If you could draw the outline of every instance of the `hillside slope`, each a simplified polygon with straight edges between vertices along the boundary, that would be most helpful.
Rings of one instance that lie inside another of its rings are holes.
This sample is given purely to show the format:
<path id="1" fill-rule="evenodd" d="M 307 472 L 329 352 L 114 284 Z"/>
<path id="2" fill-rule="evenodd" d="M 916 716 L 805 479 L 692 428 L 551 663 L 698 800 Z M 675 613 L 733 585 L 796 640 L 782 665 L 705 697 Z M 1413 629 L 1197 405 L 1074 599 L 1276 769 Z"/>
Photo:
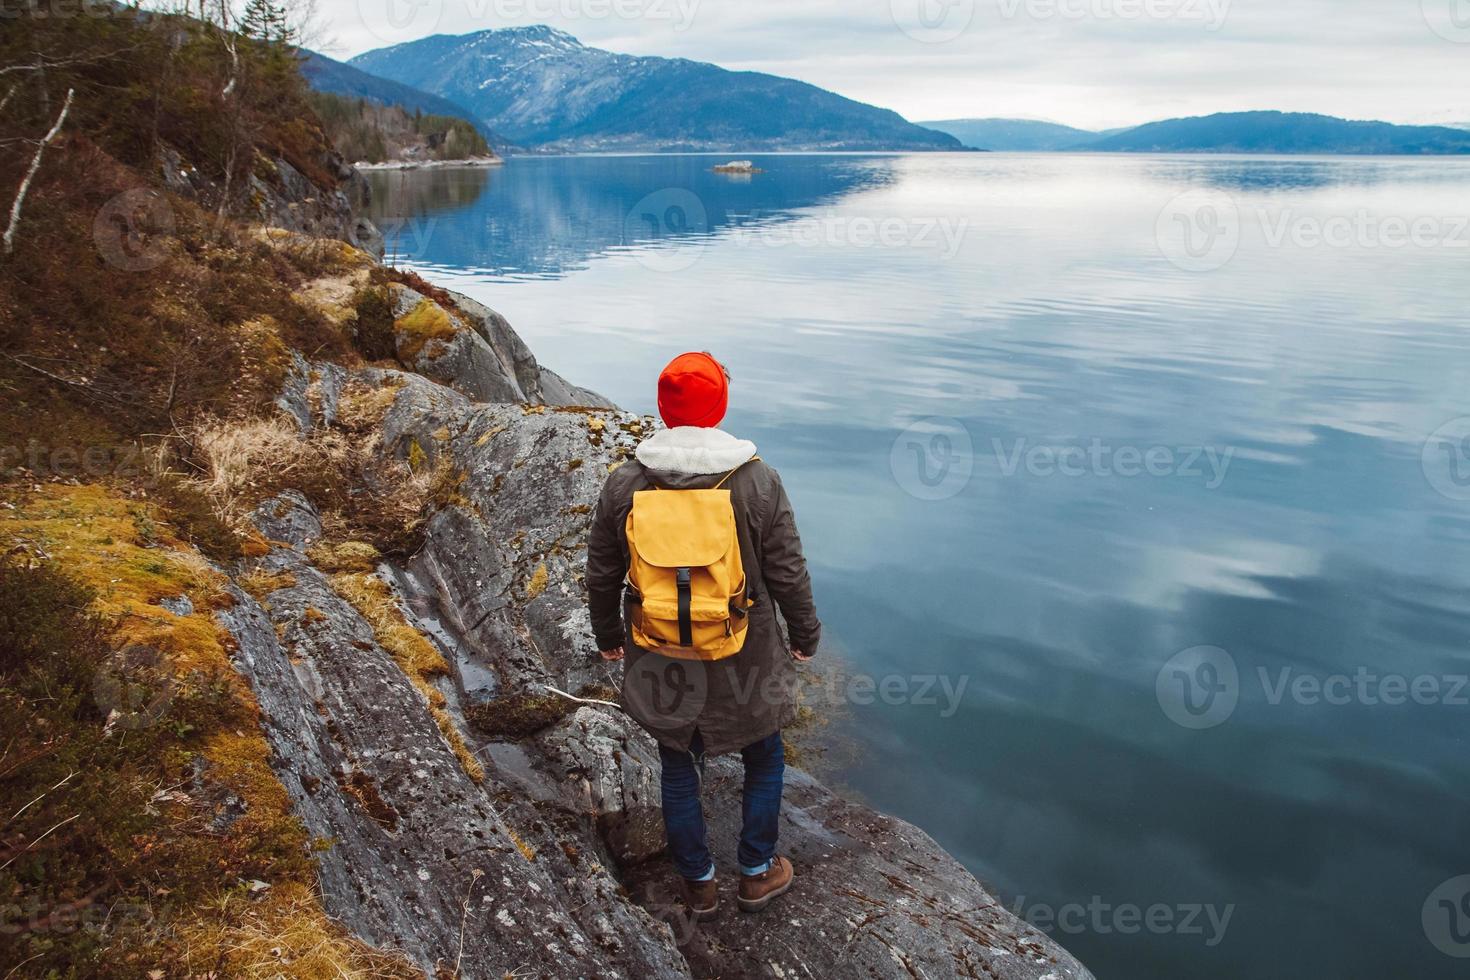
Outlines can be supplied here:
<path id="1" fill-rule="evenodd" d="M 412 112 L 463 119 L 471 123 L 492 147 L 506 147 L 505 139 L 478 119 L 473 112 L 450 100 L 364 71 L 316 52 L 301 51 L 301 73 L 314 91 L 350 98 L 363 99 L 385 106 L 398 106 Z"/>
<path id="2" fill-rule="evenodd" d="M 453 161 L 487 163 L 500 162 L 476 127 L 462 118 L 410 111 L 399 105 L 384 105 L 368 99 L 347 97 L 319 91 L 311 93 L 310 101 L 323 125 L 326 135 L 343 156 L 359 164 L 397 164 L 414 165 Z"/>
<path id="3" fill-rule="evenodd" d="M 767 150 L 790 149 L 877 150 L 941 150 L 962 148 L 953 137 L 911 124 L 896 113 L 850 100 L 806 83 L 754 72 L 735 72 L 695 61 L 623 55 L 585 46 L 570 35 L 545 27 L 491 30 L 462 36 L 439 35 L 359 55 L 349 63 L 370 73 L 423 89 L 460 103 L 516 144 L 547 150 Z"/>

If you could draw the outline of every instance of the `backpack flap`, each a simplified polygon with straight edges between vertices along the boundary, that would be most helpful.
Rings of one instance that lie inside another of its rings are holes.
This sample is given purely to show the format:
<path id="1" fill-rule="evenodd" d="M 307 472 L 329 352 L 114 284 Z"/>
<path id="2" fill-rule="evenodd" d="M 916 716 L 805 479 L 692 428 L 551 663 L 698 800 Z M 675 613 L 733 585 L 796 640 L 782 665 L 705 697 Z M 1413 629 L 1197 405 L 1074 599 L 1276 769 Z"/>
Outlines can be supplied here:
<path id="1" fill-rule="evenodd" d="M 714 566 L 737 541 L 730 490 L 652 490 L 635 492 L 629 527 L 635 528 L 638 553 L 642 561 L 663 568 Z"/>

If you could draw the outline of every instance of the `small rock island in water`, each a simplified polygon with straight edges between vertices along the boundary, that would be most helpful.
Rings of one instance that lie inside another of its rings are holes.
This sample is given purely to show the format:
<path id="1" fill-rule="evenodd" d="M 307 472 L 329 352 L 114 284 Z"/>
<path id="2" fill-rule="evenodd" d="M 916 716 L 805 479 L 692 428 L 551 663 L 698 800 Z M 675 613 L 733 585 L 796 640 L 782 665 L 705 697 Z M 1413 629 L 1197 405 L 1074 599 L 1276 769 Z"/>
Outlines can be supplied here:
<path id="1" fill-rule="evenodd" d="M 720 173 L 745 174 L 757 174 L 765 172 L 760 168 L 756 167 L 752 161 L 746 160 L 738 160 L 715 166 L 712 171 Z"/>

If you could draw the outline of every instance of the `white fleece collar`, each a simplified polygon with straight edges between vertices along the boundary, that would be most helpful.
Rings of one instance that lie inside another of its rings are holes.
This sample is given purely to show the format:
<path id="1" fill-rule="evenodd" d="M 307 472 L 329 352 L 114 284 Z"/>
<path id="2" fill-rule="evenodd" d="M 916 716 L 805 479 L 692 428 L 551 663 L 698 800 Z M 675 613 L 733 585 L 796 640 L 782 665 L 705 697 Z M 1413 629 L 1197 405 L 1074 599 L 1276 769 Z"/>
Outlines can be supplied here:
<path id="1" fill-rule="evenodd" d="M 735 437 L 719 429 L 691 427 L 659 429 L 636 449 L 636 459 L 651 470 L 689 475 L 704 475 L 729 472 L 749 461 L 757 452 L 756 444 Z"/>

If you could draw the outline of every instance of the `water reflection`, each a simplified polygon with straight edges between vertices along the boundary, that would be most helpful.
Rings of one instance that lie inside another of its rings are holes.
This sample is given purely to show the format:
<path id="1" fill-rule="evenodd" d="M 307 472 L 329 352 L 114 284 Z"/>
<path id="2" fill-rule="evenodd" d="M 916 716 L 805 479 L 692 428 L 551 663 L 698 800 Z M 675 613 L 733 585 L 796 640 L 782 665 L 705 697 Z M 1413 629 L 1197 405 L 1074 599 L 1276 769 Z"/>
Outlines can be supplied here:
<path id="1" fill-rule="evenodd" d="M 784 156 L 751 158 L 765 173 L 754 176 L 716 173 L 712 169 L 722 158 L 697 156 L 517 158 L 502 169 L 370 172 L 373 219 L 387 232 L 389 253 L 414 264 L 466 266 L 488 274 L 531 278 L 558 277 L 587 267 L 591 260 L 619 249 L 694 241 L 715 236 L 732 227 L 752 228 L 890 181 L 892 173 L 875 158 Z"/>

